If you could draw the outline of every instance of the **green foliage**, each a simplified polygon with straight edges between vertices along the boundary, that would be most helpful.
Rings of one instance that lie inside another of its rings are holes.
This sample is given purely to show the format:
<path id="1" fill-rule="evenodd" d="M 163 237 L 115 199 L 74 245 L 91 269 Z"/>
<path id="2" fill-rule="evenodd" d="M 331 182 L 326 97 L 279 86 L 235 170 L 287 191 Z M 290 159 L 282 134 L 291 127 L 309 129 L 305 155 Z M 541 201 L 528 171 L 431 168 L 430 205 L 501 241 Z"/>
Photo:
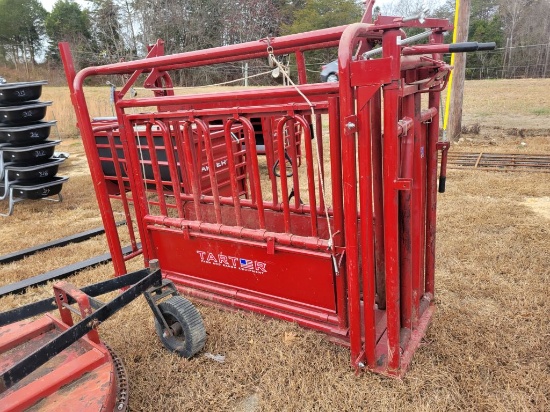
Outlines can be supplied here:
<path id="1" fill-rule="evenodd" d="M 482 42 L 496 42 L 498 48 L 503 46 L 504 32 L 503 24 L 499 12 L 497 0 L 474 0 L 471 4 L 471 13 L 468 37 L 468 41 Z M 503 54 L 491 52 L 477 52 L 468 55 L 466 76 L 469 78 L 478 78 L 488 74 L 486 72 L 488 67 L 501 67 Z"/>
<path id="2" fill-rule="evenodd" d="M 502 47 L 504 35 L 501 20 L 498 15 L 494 15 L 490 20 L 475 19 L 471 19 L 469 30 L 469 41 L 486 42 L 496 42 L 498 47 Z"/>
<path id="3" fill-rule="evenodd" d="M 58 0 L 55 4 L 51 12 L 47 17 L 45 21 L 46 32 L 50 40 L 47 55 L 48 59 L 59 60 L 58 49 L 58 43 L 62 41 L 69 42 L 73 48 L 80 49 L 83 44 L 87 44 L 91 38 L 90 31 L 90 22 L 88 12 L 81 10 L 79 5 L 71 0 Z"/>
<path id="4" fill-rule="evenodd" d="M 91 4 L 92 27 L 91 29 L 93 38 L 100 52 L 104 56 L 113 56 L 117 59 L 123 57 L 125 46 L 121 41 L 121 36 L 120 34 L 121 28 L 119 20 L 120 8 L 113 0 L 88 0 Z"/>
<path id="5" fill-rule="evenodd" d="M 292 34 L 327 28 L 359 22 L 362 16 L 362 8 L 355 0 L 304 0 L 299 7 L 293 7 L 292 24 L 283 24 L 281 27 L 281 34 Z M 327 50 L 309 51 L 305 53 L 306 63 L 308 70 L 308 78 L 318 81 L 320 66 L 334 60 L 337 56 L 337 49 L 325 49 Z M 291 72 L 296 74 L 295 62 L 291 63 Z"/>
<path id="6" fill-rule="evenodd" d="M 46 31 L 48 35 L 52 40 L 67 41 L 83 37 L 89 39 L 90 35 L 89 29 L 90 25 L 89 17 L 87 13 L 81 10 L 79 5 L 71 0 L 58 0 L 55 4 L 51 12 L 46 19 Z"/>
<path id="7" fill-rule="evenodd" d="M 47 13 L 38 0 L 0 0 L 0 46 L 4 49 L 3 53 L 10 53 L 12 59 L 16 64 L 19 59 L 34 61 L 36 53 L 42 48 L 42 38 L 44 34 L 44 20 Z"/>
<path id="8" fill-rule="evenodd" d="M 303 7 L 296 9 L 293 15 L 293 21 L 291 25 L 282 25 L 282 34 L 291 34 L 332 27 L 353 23 L 360 21 L 362 14 L 361 6 L 356 2 L 352 0 L 305 0 Z"/>

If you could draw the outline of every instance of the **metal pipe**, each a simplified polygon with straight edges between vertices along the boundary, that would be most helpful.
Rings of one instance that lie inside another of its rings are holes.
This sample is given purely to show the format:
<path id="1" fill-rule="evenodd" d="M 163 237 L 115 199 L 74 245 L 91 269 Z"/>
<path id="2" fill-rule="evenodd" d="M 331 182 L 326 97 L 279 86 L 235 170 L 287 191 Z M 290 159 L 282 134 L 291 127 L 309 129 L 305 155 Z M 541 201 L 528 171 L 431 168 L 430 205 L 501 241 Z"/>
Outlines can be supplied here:
<path id="1" fill-rule="evenodd" d="M 382 146 L 381 109 L 381 90 L 378 90 L 370 101 L 371 108 L 372 152 L 373 186 L 373 202 L 374 224 L 375 252 L 375 269 L 377 300 L 378 308 L 384 310 L 386 307 L 385 268 L 384 255 L 384 227 L 383 204 Z"/>
<path id="2" fill-rule="evenodd" d="M 351 362 L 352 366 L 357 368 L 359 364 L 364 363 L 364 354 L 362 347 L 359 273 L 357 205 L 356 138 L 355 101 L 351 83 L 351 64 L 354 48 L 355 39 L 360 36 L 364 36 L 372 29 L 371 25 L 357 23 L 349 26 L 342 35 L 338 52 L 338 63 L 340 75 L 339 87 L 340 91 L 340 128 L 343 132 L 341 137 L 342 143 L 343 194 L 344 202 L 345 230 L 346 260 L 346 271 L 348 279 L 348 310 L 350 333 L 350 342 Z"/>
<path id="3" fill-rule="evenodd" d="M 190 220 L 160 216 L 147 215 L 143 218 L 145 222 L 152 225 L 159 225 L 181 229 L 186 229 L 200 233 L 206 233 L 216 235 L 222 235 L 240 239 L 241 238 L 265 243 L 269 238 L 284 246 L 302 247 L 309 250 L 318 251 L 326 251 L 328 248 L 328 241 L 323 239 L 275 232 L 264 230 L 250 229 L 239 227 L 202 222 L 194 220 Z M 152 226 L 147 226 L 151 229 L 159 229 Z"/>
<path id="4" fill-rule="evenodd" d="M 174 145 L 170 131 L 170 129 L 164 122 L 158 121 L 154 123 L 161 130 L 165 149 L 169 172 L 175 199 L 176 199 L 176 206 L 178 213 L 178 217 L 183 217 L 183 207 L 180 200 L 181 198 L 181 182 L 178 173 L 176 160 L 174 150 Z"/>
<path id="5" fill-rule="evenodd" d="M 376 287 L 375 280 L 374 239 L 373 214 L 373 194 L 372 171 L 372 130 L 370 104 L 370 100 L 366 110 L 358 110 L 358 126 L 362 132 L 358 145 L 359 192 L 360 226 L 360 244 L 361 276 L 363 287 L 364 342 L 366 361 L 369 368 L 374 369 L 376 365 L 375 349 L 377 340 L 376 335 L 375 296 Z M 362 99 L 359 94 L 358 99 Z"/>
<path id="6" fill-rule="evenodd" d="M 413 267 L 412 262 L 413 258 L 412 229 L 412 214 L 413 196 L 412 189 L 399 192 L 399 202 L 400 256 L 400 314 L 401 328 L 411 329 L 412 305 L 412 277 Z M 413 124 L 407 131 L 401 140 L 401 178 L 413 180 L 412 185 L 414 185 L 413 175 L 414 161 L 414 135 L 415 129 Z M 415 110 L 414 99 L 415 95 L 410 95 L 403 98 L 403 115 L 413 119 Z"/>
<path id="7" fill-rule="evenodd" d="M 191 181 L 191 188 L 193 199 L 193 204 L 195 211 L 195 218 L 200 220 L 202 216 L 200 204 L 201 197 L 200 184 L 200 176 L 197 170 L 196 160 L 194 158 L 191 144 L 192 145 L 194 143 L 192 127 L 192 123 L 189 121 L 182 123 L 183 130 L 185 157 L 185 161 L 187 168 L 187 174 Z"/>
<path id="8" fill-rule="evenodd" d="M 207 159 L 209 179 L 213 197 L 216 220 L 218 224 L 222 224 L 222 220 L 219 196 L 219 187 L 217 178 L 211 138 L 210 131 L 207 124 L 203 120 L 196 118 L 195 123 L 197 126 L 197 136 L 199 141 L 202 135 L 205 147 L 205 154 Z M 202 170 L 202 160 L 199 153 L 198 158 L 198 162 L 199 170 Z"/>
<path id="9" fill-rule="evenodd" d="M 290 233 L 290 212 L 288 184 L 287 180 L 286 169 L 286 163 L 284 141 L 284 128 L 286 121 L 290 119 L 286 117 L 279 120 L 277 127 L 277 131 L 278 135 L 277 139 L 278 147 L 278 155 L 281 184 L 281 193 L 283 205 L 284 222 L 285 228 L 285 232 Z"/>
<path id="10" fill-rule="evenodd" d="M 318 236 L 318 223 L 317 214 L 315 182 L 314 161 L 312 146 L 312 140 L 311 131 L 309 124 L 303 116 L 296 115 L 296 119 L 301 126 L 304 133 L 304 140 L 306 151 L 306 168 L 309 203 L 311 210 L 310 216 L 311 226 L 311 236 Z"/>
<path id="11" fill-rule="evenodd" d="M 160 212 L 165 215 L 167 214 L 167 209 L 164 194 L 162 180 L 157 155 L 157 148 L 152 133 L 152 123 L 147 123 L 146 128 L 146 133 L 147 149 L 149 153 L 151 168 L 153 173 L 154 181 L 160 207 Z M 141 147 L 141 141 L 138 141 L 140 147 L 139 152 L 142 157 L 139 161 L 142 165 L 141 169 L 143 174 L 143 179 L 147 179 L 146 170 L 143 165 L 145 162 L 143 149 Z"/>
<path id="12" fill-rule="evenodd" d="M 71 95 L 71 99 L 75 109 L 81 133 L 87 137 L 82 140 L 86 152 L 89 156 L 97 151 L 93 132 L 91 131 L 90 118 L 86 105 L 82 100 L 84 96 L 76 96 L 73 81 L 76 76 L 72 55 L 68 43 L 60 43 L 60 51 Z M 111 230 L 116 224 L 112 208 L 107 191 L 106 186 L 99 184 L 104 178 L 100 165 L 95 162 L 89 160 L 88 163 L 93 181 L 98 182 L 96 186 L 97 199 L 103 224 L 106 229 L 106 236 L 110 251 L 113 251 L 120 247 L 120 238 L 117 230 Z M 122 253 L 113 253 L 112 260 L 116 275 L 121 275 L 127 272 L 125 262 Z M 86 130 L 87 134 L 83 131 Z"/>
<path id="13" fill-rule="evenodd" d="M 421 283 L 423 278 L 424 268 L 425 244 L 425 215 L 426 171 L 426 129 L 421 119 L 421 96 L 418 92 L 414 97 L 414 120 L 415 118 L 414 131 L 415 136 L 414 143 L 412 201 L 411 227 L 412 239 L 412 300 L 411 327 L 414 331 L 416 329 L 420 315 L 420 299 L 422 296 Z"/>
<path id="14" fill-rule="evenodd" d="M 396 373 L 400 367 L 400 317 L 399 276 L 399 228 L 398 198 L 395 184 L 398 179 L 399 164 L 398 131 L 399 109 L 398 104 L 400 96 L 400 60 L 393 58 L 391 65 L 391 75 L 392 83 L 384 88 L 384 140 L 383 145 L 384 205 L 384 235 L 386 278 L 386 291 L 387 295 L 386 304 L 387 321 L 388 369 L 389 373 Z M 394 57 L 400 55 L 400 47 L 397 43 L 397 38 L 402 34 L 402 30 L 392 30 L 385 32 L 383 38 L 383 57 Z"/>
<path id="15" fill-rule="evenodd" d="M 333 211 L 333 226 L 334 232 L 332 242 L 335 249 L 344 246 L 345 238 L 345 233 L 343 209 L 342 175 L 340 127 L 339 114 L 339 102 L 337 97 L 329 97 L 329 144 L 331 156 L 331 175 Z M 336 278 L 336 304 L 340 327 L 344 328 L 348 326 L 347 299 L 347 280 L 346 271 L 335 266 Z"/>
<path id="16" fill-rule="evenodd" d="M 403 39 L 402 40 L 399 36 L 396 43 L 401 46 L 413 43 L 420 40 L 424 39 L 428 37 L 432 34 L 432 30 L 428 30 L 413 36 Z M 362 58 L 367 59 L 374 56 L 382 53 L 382 47 L 378 47 L 380 48 L 373 49 L 362 54 Z"/>
<path id="17" fill-rule="evenodd" d="M 258 220 L 260 229 L 266 229 L 264 205 L 259 170 L 258 157 L 256 149 L 256 140 L 253 126 L 247 118 L 243 117 L 239 117 L 239 120 L 243 125 L 245 137 L 245 145 L 249 148 L 251 165 L 249 172 L 251 182 L 254 196 L 253 199 L 253 205 L 257 208 L 258 214 Z"/>
<path id="18" fill-rule="evenodd" d="M 437 197 L 437 169 L 438 159 L 437 144 L 439 137 L 439 112 L 432 122 L 427 125 L 428 130 L 427 145 L 427 189 L 426 211 L 427 215 L 426 224 L 425 287 L 425 293 L 428 299 L 432 300 L 434 296 L 435 264 L 436 219 Z M 433 110 L 437 110 L 440 106 L 440 91 L 429 92 L 429 107 Z M 433 35 L 432 40 L 436 43 L 441 43 L 443 40 L 443 35 L 440 33 Z M 434 54 L 434 59 L 440 58 L 439 54 Z"/>
<path id="19" fill-rule="evenodd" d="M 236 119 L 230 119 L 224 124 L 225 141 L 227 149 L 227 155 L 228 167 L 230 178 L 231 189 L 232 193 L 232 200 L 234 208 L 236 222 L 237 226 L 243 226 L 243 223 L 240 198 L 238 190 L 238 183 L 236 173 L 235 161 L 234 156 L 233 150 L 234 142 L 233 142 L 231 129 Z"/>

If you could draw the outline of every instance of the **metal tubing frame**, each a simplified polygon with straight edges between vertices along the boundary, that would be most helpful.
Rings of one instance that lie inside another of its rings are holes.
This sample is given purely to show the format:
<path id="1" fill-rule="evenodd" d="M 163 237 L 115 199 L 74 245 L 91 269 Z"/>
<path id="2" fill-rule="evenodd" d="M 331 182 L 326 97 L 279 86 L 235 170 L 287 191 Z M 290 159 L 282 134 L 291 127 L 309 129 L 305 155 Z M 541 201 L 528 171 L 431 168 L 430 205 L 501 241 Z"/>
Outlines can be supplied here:
<path id="1" fill-rule="evenodd" d="M 197 96 L 175 96 L 169 91 L 153 98 L 123 99 L 128 83 L 117 96 L 116 111 L 121 143 L 129 175 L 124 184 L 129 184 L 146 262 L 158 256 L 153 244 L 153 233 L 165 230 L 182 233 L 185 239 L 234 238 L 237 242 L 264 245 L 272 253 L 290 248 L 303 248 L 303 253 L 331 253 L 333 263 L 336 312 L 324 319 L 323 311 L 304 309 L 299 302 L 287 304 L 275 296 L 266 298 L 239 291 L 239 301 L 233 299 L 231 291 L 179 273 L 166 272 L 168 277 L 181 281 L 179 287 L 199 298 L 247 309 L 299 323 L 344 339 L 350 346 L 352 367 L 363 367 L 392 376 L 402 376 L 433 312 L 425 307 L 433 302 L 433 289 L 437 163 L 438 102 L 440 89 L 448 69 L 443 63 L 417 56 L 401 58 L 404 47 L 397 37 L 404 37 L 401 27 L 419 27 L 432 29 L 431 43 L 442 43 L 442 34 L 449 26 L 445 20 L 429 19 L 424 23 L 403 21 L 382 16 L 373 24 L 363 23 L 206 50 L 88 68 L 75 75 L 70 63 L 65 65 L 71 85 L 71 94 L 88 156 L 95 151 L 94 134 L 83 91 L 84 80 L 91 75 L 126 74 L 150 73 L 148 86 L 171 85 L 165 71 L 267 56 L 268 43 L 276 54 L 295 53 L 299 67 L 305 66 L 303 51 L 327 47 L 339 46 L 339 85 L 299 85 L 299 89 L 311 99 L 318 124 L 321 113 L 329 115 L 333 207 L 328 209 L 319 187 L 319 207 L 316 200 L 312 142 L 310 134 L 311 116 L 293 87 L 227 93 L 214 93 Z M 259 117 L 278 138 L 264 142 L 274 200 L 265 204 L 259 186 L 255 133 L 246 113 Z M 219 194 L 210 126 L 201 119 L 224 119 L 222 135 L 227 151 L 229 196 Z M 161 128 L 176 204 L 166 203 L 151 128 L 153 124 Z M 383 59 L 367 61 L 388 72 L 375 75 L 378 80 L 354 77 L 352 66 L 360 64 L 353 56 L 382 41 Z M 302 205 L 297 177 L 299 153 L 294 123 L 300 127 L 304 137 L 309 205 Z M 148 124 L 145 137 L 151 158 L 153 181 L 142 175 L 134 129 L 136 124 Z M 318 237 L 319 216 L 326 208 L 334 231 L 332 239 L 325 240 Z M 281 232 L 267 230 L 264 213 L 280 213 L 285 227 Z M 309 234 L 304 236 L 293 233 L 295 216 L 309 214 Z M 211 194 L 201 192 L 200 157 L 204 151 Z M 251 186 L 242 199 L 236 167 L 246 167 Z M 256 210 L 260 230 L 244 226 L 243 208 Z M 421 81 L 428 72 L 427 84 L 404 84 L 404 71 L 415 72 Z M 161 113 L 137 115 L 125 113 L 129 109 L 157 105 Z M 242 125 L 241 150 L 232 145 L 232 128 L 234 124 Z M 98 184 L 96 188 L 101 205 L 108 204 L 105 215 L 111 213 L 109 195 Z M 428 91 L 430 110 L 420 113 L 419 95 Z M 287 156 L 296 160 L 292 165 L 293 178 L 282 175 Z M 233 207 L 236 226 L 224 223 L 226 206 Z M 103 173 L 96 163 L 89 161 L 94 180 L 103 181 Z M 159 200 L 147 201 L 147 184 L 154 184 Z M 181 191 L 178 170 L 191 187 L 191 195 Z M 195 216 L 191 219 L 180 202 L 193 202 Z M 279 178 L 271 174 L 271 168 L 277 158 L 282 172 Z M 416 54 L 417 50 L 440 51 L 440 45 L 427 49 L 407 48 L 407 54 Z M 288 178 L 295 185 L 293 205 L 289 199 Z M 202 214 L 214 212 L 214 222 L 202 221 Z M 160 207 L 160 216 L 151 212 L 149 204 Z M 170 208 L 177 208 L 177 218 L 167 215 Z M 177 169 L 174 149 L 183 160 Z M 305 83 L 305 73 L 299 71 L 299 83 Z M 288 148 L 283 136 L 289 129 Z M 317 144 L 322 156 L 322 142 L 318 139 Z M 382 111 L 385 131 L 382 137 Z M 114 270 L 120 274 L 120 261 Z M 114 235 L 109 244 L 118 241 Z"/>
<path id="2" fill-rule="evenodd" d="M 79 300 L 83 298 L 88 302 L 88 296 L 82 291 L 63 283 L 56 284 L 57 291 L 72 290 L 73 294 L 56 293 L 55 299 L 58 303 L 63 321 L 70 327 L 54 339 L 46 344 L 11 367 L 0 376 L 0 394 L 8 389 L 86 334 L 93 334 L 91 340 L 98 344 L 97 326 L 136 298 L 152 286 L 161 283 L 161 271 L 157 270 L 150 273 L 145 269 L 138 272 L 143 276 L 138 281 L 112 300 L 101 306 L 93 313 L 83 313 L 82 319 L 78 323 L 73 325 L 72 317 L 66 308 L 62 307 L 59 300 L 62 294 L 65 301 L 75 301 L 82 304 Z M 49 305 L 44 304 L 33 307 L 37 309 L 44 309 Z"/>

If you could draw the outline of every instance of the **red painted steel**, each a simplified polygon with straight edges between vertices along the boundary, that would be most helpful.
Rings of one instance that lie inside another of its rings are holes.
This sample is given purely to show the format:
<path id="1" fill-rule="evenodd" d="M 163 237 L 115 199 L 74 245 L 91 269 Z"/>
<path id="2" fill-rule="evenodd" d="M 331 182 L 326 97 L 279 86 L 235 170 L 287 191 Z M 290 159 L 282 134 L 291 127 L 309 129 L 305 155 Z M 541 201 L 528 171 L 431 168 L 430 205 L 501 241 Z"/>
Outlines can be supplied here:
<path id="1" fill-rule="evenodd" d="M 84 337 L 3 393 L 0 410 L 12 412 L 26 410 L 38 404 L 41 411 L 75 410 L 88 411 L 113 410 L 118 390 L 117 372 L 108 349 L 103 345 L 92 340 Z M 12 365 L 38 349 L 46 342 L 66 330 L 69 326 L 49 314 L 37 320 L 17 322 L 0 328 L 0 371 L 8 370 Z M 60 392 L 61 387 L 71 388 Z"/>
<path id="2" fill-rule="evenodd" d="M 443 43 L 443 32 L 451 28 L 447 20 L 433 19 L 405 21 L 398 17 L 381 16 L 371 25 L 372 1 L 362 23 L 163 57 L 163 43 L 159 41 L 146 59 L 87 68 L 75 75 L 67 46 L 61 46 L 71 92 L 118 276 L 124 272 L 124 260 L 112 216 L 113 204 L 122 202 L 132 245 L 143 244 L 144 261 L 158 257 L 164 275 L 174 281 L 180 290 L 207 302 L 255 311 L 325 332 L 350 347 L 352 367 L 402 377 L 433 313 L 437 164 L 440 91 L 445 87 L 450 69 L 437 54 L 451 49 Z M 295 54 L 300 85 L 185 95 L 176 95 L 170 76 L 171 70 L 268 57 L 271 50 L 276 55 Z M 84 94 L 84 81 L 91 76 L 129 74 L 129 79 L 115 95 L 116 120 L 92 121 Z M 339 78 L 338 84 L 306 84 L 306 51 L 338 46 Z M 400 45 L 406 26 L 432 30 L 429 45 L 423 46 Z M 125 94 L 144 76 L 144 87 L 155 89 L 152 97 L 126 98 Z M 382 58 L 363 58 L 362 53 L 382 45 Z M 428 93 L 428 108 L 422 111 L 420 93 Z"/>

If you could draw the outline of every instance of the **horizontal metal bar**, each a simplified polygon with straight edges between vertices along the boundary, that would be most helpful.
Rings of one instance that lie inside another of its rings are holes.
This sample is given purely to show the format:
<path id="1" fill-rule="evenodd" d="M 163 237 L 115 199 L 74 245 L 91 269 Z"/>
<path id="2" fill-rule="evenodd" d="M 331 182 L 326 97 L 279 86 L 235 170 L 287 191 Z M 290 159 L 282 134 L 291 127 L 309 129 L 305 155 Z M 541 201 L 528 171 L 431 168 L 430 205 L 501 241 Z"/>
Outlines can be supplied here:
<path id="1" fill-rule="evenodd" d="M 277 243 L 281 245 L 307 249 L 317 251 L 325 251 L 329 250 L 329 240 L 316 237 L 310 237 L 294 235 L 289 233 L 280 233 L 263 230 L 252 229 L 204 222 L 187 220 L 179 218 L 171 218 L 160 216 L 145 215 L 143 221 L 148 224 L 147 228 L 150 230 L 163 230 L 162 226 L 184 230 L 183 229 L 189 230 L 191 234 L 200 232 L 212 235 L 219 235 L 237 239 L 247 239 L 266 243 L 268 239 L 273 239 Z"/>
<path id="2" fill-rule="evenodd" d="M 55 302 L 55 298 L 52 297 L 4 312 L 0 313 L 0 327 L 13 323 L 50 311 L 54 310 L 58 307 Z M 136 283 L 149 273 L 147 269 L 134 272 L 91 285 L 86 286 L 80 289 L 90 297 L 96 297 L 132 285 Z M 69 303 L 74 303 L 73 299 L 69 297 Z M 92 303 L 96 299 L 90 299 Z M 95 308 L 94 303 L 91 304 Z"/>
<path id="3" fill-rule="evenodd" d="M 84 241 L 96 236 L 103 234 L 105 230 L 102 226 L 97 228 L 82 232 L 45 243 L 39 245 L 24 249 L 0 256 L 0 264 L 4 264 L 20 260 L 41 251 L 56 247 L 61 247 L 71 243 L 76 243 Z M 125 221 L 116 222 L 116 226 L 121 226 L 125 224 Z"/>
<path id="4" fill-rule="evenodd" d="M 399 46 L 400 45 L 405 45 L 413 43 L 413 42 L 421 40 L 428 37 L 432 34 L 432 30 L 428 30 L 426 31 L 418 34 L 398 41 Z M 382 47 L 377 48 L 364 53 L 362 54 L 363 59 L 367 59 L 374 56 L 382 53 Z"/>
<path id="5" fill-rule="evenodd" d="M 111 259 L 111 253 L 107 253 L 89 259 L 66 266 L 17 282 L 4 286 L 0 288 L 0 297 L 10 294 L 25 293 L 28 287 L 41 285 L 55 279 L 61 279 L 72 275 L 79 271 L 90 267 L 109 262 Z M 122 249 L 122 253 L 127 254 L 132 252 L 132 246 L 127 246 Z"/>
<path id="6" fill-rule="evenodd" d="M 152 285 L 161 282 L 162 277 L 160 268 L 150 274 L 103 306 L 96 311 L 62 333 L 57 337 L 23 359 L 1 375 L 0 384 L 0 393 L 4 392 L 9 388 L 24 378 L 89 332 L 94 328 L 131 302 L 140 295 Z"/>
<path id="7" fill-rule="evenodd" d="M 193 110 L 187 110 L 191 114 L 205 114 L 211 116 L 236 112 L 243 113 L 259 113 L 284 112 L 288 110 L 310 110 L 309 104 L 295 102 L 297 90 L 293 87 L 280 87 L 278 88 L 267 88 L 259 90 L 249 90 L 233 92 L 209 93 L 186 95 L 178 95 L 163 97 L 162 102 L 162 107 L 189 105 L 193 105 Z M 329 83 L 321 85 L 316 84 L 310 85 L 298 85 L 298 89 L 308 97 L 317 106 L 323 104 L 326 108 L 325 98 L 331 94 L 336 95 L 338 91 L 337 84 Z M 124 108 L 145 107 L 159 104 L 158 98 L 152 97 L 122 100 L 117 103 L 117 107 Z M 278 105 L 256 105 L 246 104 L 251 100 L 272 100 L 275 99 L 290 99 L 288 103 L 282 103 Z M 200 105 L 211 105 L 225 103 L 230 103 L 229 107 L 214 108 L 210 106 L 203 110 Z M 171 112 L 155 112 L 150 115 L 165 117 L 171 116 Z M 129 118 L 149 117 L 147 113 L 129 116 Z M 242 102 L 240 105 L 236 101 Z"/>

